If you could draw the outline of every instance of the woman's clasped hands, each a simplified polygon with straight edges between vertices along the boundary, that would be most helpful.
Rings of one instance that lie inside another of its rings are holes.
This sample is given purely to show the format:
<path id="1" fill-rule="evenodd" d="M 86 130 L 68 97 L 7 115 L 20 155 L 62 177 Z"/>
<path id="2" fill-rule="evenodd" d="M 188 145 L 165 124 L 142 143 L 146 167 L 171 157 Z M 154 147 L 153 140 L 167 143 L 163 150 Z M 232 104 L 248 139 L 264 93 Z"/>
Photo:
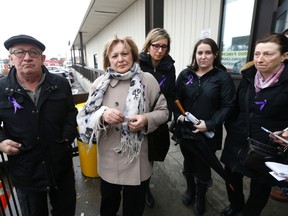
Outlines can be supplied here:
<path id="1" fill-rule="evenodd" d="M 102 119 L 106 124 L 112 125 L 116 125 L 124 122 L 125 121 L 125 117 L 123 113 L 118 110 L 114 108 L 110 108 L 108 109 L 107 109 L 103 112 Z"/>
<path id="2" fill-rule="evenodd" d="M 147 125 L 148 121 L 145 115 L 136 115 L 132 117 L 131 118 L 128 122 L 128 125 L 131 132 L 136 132 L 142 130 Z"/>
<path id="3" fill-rule="evenodd" d="M 136 132 L 141 130 L 147 125 L 148 121 L 145 115 L 135 115 L 130 118 L 125 117 L 125 115 L 121 112 L 118 110 L 114 108 L 110 108 L 106 110 L 105 110 L 102 116 L 102 120 L 107 124 L 112 125 L 116 125 L 124 122 L 127 121 L 128 123 L 129 128 L 131 132 Z"/>

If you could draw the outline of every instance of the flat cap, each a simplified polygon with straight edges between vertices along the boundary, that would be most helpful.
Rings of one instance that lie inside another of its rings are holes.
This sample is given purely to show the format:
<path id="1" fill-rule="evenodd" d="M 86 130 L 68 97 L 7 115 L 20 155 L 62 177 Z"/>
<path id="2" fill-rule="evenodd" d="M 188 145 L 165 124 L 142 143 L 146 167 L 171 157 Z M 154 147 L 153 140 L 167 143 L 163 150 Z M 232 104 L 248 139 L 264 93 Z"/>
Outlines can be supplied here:
<path id="1" fill-rule="evenodd" d="M 9 50 L 10 47 L 17 43 L 26 43 L 36 45 L 40 50 L 44 51 L 46 47 L 45 46 L 45 45 L 38 40 L 31 36 L 22 34 L 20 35 L 13 36 L 8 39 L 4 42 L 4 45 L 7 50 Z"/>

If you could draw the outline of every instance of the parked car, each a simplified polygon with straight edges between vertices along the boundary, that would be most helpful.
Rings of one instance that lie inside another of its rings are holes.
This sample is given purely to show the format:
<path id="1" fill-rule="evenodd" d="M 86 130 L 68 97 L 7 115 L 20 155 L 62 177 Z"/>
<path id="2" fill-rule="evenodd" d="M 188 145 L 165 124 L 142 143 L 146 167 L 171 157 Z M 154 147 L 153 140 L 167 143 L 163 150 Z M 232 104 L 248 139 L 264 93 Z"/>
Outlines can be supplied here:
<path id="1" fill-rule="evenodd" d="M 62 76 L 66 78 L 70 84 L 71 86 L 74 82 L 74 79 L 72 71 L 70 69 L 66 69 L 60 66 L 46 66 L 46 67 L 49 71 L 49 72 L 57 75 Z"/>
<path id="2" fill-rule="evenodd" d="M 6 64 L 2 61 L 0 61 L 0 74 L 7 75 L 10 68 L 8 64 Z"/>
<path id="3" fill-rule="evenodd" d="M 70 61 L 65 61 L 63 65 L 64 65 L 64 67 L 68 68 L 72 67 L 72 62 Z"/>
<path id="4" fill-rule="evenodd" d="M 63 70 L 64 68 L 60 66 L 46 66 L 46 68 L 50 71 L 48 72 L 52 72 L 51 73 L 59 70 Z"/>

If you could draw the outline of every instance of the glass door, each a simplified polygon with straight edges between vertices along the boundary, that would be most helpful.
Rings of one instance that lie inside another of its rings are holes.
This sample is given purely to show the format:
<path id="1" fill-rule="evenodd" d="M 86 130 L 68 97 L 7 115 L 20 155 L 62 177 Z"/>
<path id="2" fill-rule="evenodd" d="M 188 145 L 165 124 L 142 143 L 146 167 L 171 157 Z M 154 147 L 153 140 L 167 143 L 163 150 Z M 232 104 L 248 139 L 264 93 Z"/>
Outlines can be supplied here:
<path id="1" fill-rule="evenodd" d="M 253 14 L 255 0 L 224 0 L 223 22 L 221 44 L 220 48 L 221 50 L 221 60 L 222 64 L 226 67 L 227 71 L 234 74 L 240 74 L 240 70 L 245 63 L 246 63 L 249 45 Z M 245 15 L 243 14 L 245 10 Z"/>
<path id="2" fill-rule="evenodd" d="M 276 19 L 274 31 L 278 33 L 281 33 L 288 28 L 288 16 L 287 12 L 288 8 L 288 0 L 283 0 L 281 4 L 277 10 L 276 15 Z"/>

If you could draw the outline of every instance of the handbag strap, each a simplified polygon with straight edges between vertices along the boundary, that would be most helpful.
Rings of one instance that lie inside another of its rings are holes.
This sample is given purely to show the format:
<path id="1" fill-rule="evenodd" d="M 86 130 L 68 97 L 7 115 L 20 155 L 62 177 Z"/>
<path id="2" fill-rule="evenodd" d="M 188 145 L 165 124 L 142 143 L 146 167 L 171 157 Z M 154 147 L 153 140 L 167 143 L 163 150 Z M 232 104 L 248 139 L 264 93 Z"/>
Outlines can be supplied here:
<path id="1" fill-rule="evenodd" d="M 159 98 L 161 94 L 161 90 L 156 96 L 152 106 L 150 110 L 150 112 L 153 111 Z"/>
<path id="2" fill-rule="evenodd" d="M 245 108 L 246 122 L 247 136 L 249 139 L 250 135 L 250 125 L 249 118 L 250 120 L 249 114 L 250 116 L 249 111 L 249 99 L 250 89 L 248 85 L 248 88 L 246 92 L 245 99 Z"/>

